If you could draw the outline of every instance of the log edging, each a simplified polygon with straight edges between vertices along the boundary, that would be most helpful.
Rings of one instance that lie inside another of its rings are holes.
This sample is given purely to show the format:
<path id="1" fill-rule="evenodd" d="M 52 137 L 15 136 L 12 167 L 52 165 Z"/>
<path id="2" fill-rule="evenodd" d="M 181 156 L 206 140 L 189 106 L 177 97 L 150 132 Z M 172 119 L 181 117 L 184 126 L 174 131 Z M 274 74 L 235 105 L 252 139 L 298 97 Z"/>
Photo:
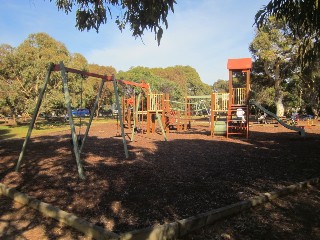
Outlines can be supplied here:
<path id="1" fill-rule="evenodd" d="M 112 232 L 107 231 L 104 229 L 76 216 L 59 209 L 50 204 L 45 203 L 21 193 L 14 189 L 6 187 L 5 185 L 0 183 L 0 194 L 7 196 L 20 203 L 28 206 L 39 211 L 48 217 L 54 218 L 59 221 L 62 222 L 95 239 L 109 239 L 132 240 L 142 240 L 147 239 L 151 240 L 174 239 L 180 238 L 194 231 L 241 212 L 248 209 L 271 201 L 277 198 L 320 184 L 320 177 L 317 177 L 285 187 L 275 191 L 264 193 L 258 196 L 254 197 L 223 207 L 174 222 L 157 226 L 132 231 L 118 235 Z"/>
<path id="2" fill-rule="evenodd" d="M 210 211 L 193 216 L 189 218 L 184 219 L 171 223 L 158 226 L 151 228 L 147 228 L 130 232 L 125 233 L 120 235 L 120 240 L 138 240 L 147 239 L 151 240 L 168 239 L 175 239 L 183 237 L 192 232 L 206 226 L 211 225 L 216 222 L 219 221 L 253 207 L 269 202 L 279 197 L 288 195 L 295 192 L 305 189 L 312 186 L 318 185 L 320 182 L 320 177 L 318 177 L 294 184 L 280 189 L 275 191 L 271 192 L 264 193 L 258 196 L 250 198 L 246 200 Z"/>
<path id="3" fill-rule="evenodd" d="M 6 187 L 5 185 L 0 183 L 0 194 L 4 195 L 23 205 L 27 205 L 32 208 L 39 211 L 46 216 L 53 218 L 85 234 L 86 236 L 101 240 L 107 240 L 119 239 L 119 235 L 112 232 L 109 232 L 102 228 L 83 219 L 78 217 L 75 215 L 62 210 L 50 204 L 42 202 L 37 199 L 20 192 L 13 188 Z"/>

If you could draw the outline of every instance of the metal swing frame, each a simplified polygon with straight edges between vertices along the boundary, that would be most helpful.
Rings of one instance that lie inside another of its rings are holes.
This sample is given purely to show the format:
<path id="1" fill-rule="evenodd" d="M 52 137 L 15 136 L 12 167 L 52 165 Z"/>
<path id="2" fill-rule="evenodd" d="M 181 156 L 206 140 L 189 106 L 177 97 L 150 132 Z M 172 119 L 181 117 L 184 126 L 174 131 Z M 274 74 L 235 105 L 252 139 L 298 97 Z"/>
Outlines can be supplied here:
<path id="1" fill-rule="evenodd" d="M 119 100 L 117 84 L 116 80 L 114 76 L 108 76 L 96 74 L 65 67 L 62 61 L 60 64 L 56 64 L 50 63 L 48 69 L 46 77 L 43 85 L 41 89 L 31 121 L 28 130 L 26 137 L 23 144 L 22 149 L 18 158 L 15 170 L 18 171 L 21 165 L 27 145 L 30 139 L 33 128 L 46 90 L 48 84 L 50 80 L 50 76 L 52 71 L 61 71 L 62 80 L 65 98 L 65 102 L 67 109 L 69 117 L 69 122 L 71 131 L 73 146 L 73 150 L 75 155 L 79 177 L 84 180 L 85 178 L 80 156 L 86 139 L 88 135 L 93 118 L 94 113 L 97 107 L 105 81 L 113 81 L 114 90 L 116 98 L 116 103 L 118 110 L 120 122 L 121 129 L 121 133 L 123 141 L 124 149 L 126 158 L 128 158 L 128 152 L 122 120 L 121 112 L 121 108 Z M 88 124 L 83 138 L 80 146 L 79 147 L 72 114 L 71 103 L 71 99 L 68 87 L 67 71 L 68 72 L 79 74 L 83 76 L 89 76 L 101 79 L 101 83 L 99 89 L 93 108 L 90 115 L 89 124 Z"/>

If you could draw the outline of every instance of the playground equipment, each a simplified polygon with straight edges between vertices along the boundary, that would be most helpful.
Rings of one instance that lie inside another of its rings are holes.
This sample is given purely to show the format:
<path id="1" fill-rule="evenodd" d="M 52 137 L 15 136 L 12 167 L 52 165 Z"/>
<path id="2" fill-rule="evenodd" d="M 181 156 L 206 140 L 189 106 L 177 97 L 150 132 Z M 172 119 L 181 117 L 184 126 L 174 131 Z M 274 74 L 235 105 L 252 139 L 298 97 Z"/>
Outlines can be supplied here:
<path id="1" fill-rule="evenodd" d="M 164 98 L 164 94 L 158 94 L 152 93 L 151 89 L 149 85 L 143 81 L 140 83 L 133 82 L 125 80 L 116 80 L 120 83 L 127 86 L 137 87 L 145 91 L 145 96 L 147 94 L 146 103 L 144 103 L 145 98 L 139 94 L 137 98 L 136 97 L 134 91 L 130 94 L 128 96 L 124 96 L 122 100 L 123 122 L 128 128 L 133 130 L 132 131 L 131 139 L 133 142 L 135 130 L 137 129 L 137 122 L 143 122 L 146 116 L 146 130 L 147 134 L 155 132 L 155 124 L 157 120 L 159 126 L 164 137 L 165 141 L 167 141 L 166 133 L 164 127 L 165 123 Z M 146 104 L 146 111 L 143 110 Z M 145 130 L 141 129 L 140 131 L 142 132 Z"/>
<path id="2" fill-rule="evenodd" d="M 305 136 L 305 132 L 304 129 L 293 125 L 290 125 L 286 123 L 280 118 L 273 113 L 269 111 L 259 104 L 252 100 L 250 100 L 250 104 L 254 105 L 264 112 L 265 113 L 270 116 L 277 120 L 281 125 L 291 130 L 296 131 L 302 136 L 304 137 Z"/>
<path id="3" fill-rule="evenodd" d="M 229 71 L 229 93 L 212 93 L 211 98 L 211 135 L 213 136 L 216 134 L 225 134 L 227 138 L 231 135 L 243 135 L 248 139 L 249 123 L 249 113 L 248 100 L 250 88 L 250 71 L 252 67 L 252 62 L 251 58 L 242 58 L 240 59 L 228 59 L 227 67 Z M 245 77 L 245 82 L 238 81 L 237 86 L 238 87 L 234 87 L 234 77 L 241 78 Z"/>
<path id="4" fill-rule="evenodd" d="M 243 135 L 248 139 L 249 127 L 249 104 L 254 105 L 268 115 L 276 119 L 280 124 L 289 129 L 298 132 L 301 136 L 305 136 L 305 132 L 302 128 L 290 125 L 286 123 L 280 118 L 257 103 L 252 100 L 249 103 L 250 81 L 250 73 L 252 66 L 252 62 L 251 58 L 242 58 L 238 59 L 228 59 L 227 67 L 229 71 L 229 93 L 211 93 L 211 135 L 226 135 L 227 139 L 231 135 Z"/>
<path id="5" fill-rule="evenodd" d="M 75 155 L 79 177 L 82 179 L 85 179 L 80 157 L 81 152 L 88 134 L 93 118 L 94 113 L 97 107 L 98 102 L 104 85 L 104 82 L 109 81 L 113 81 L 114 90 L 116 98 L 116 103 L 119 115 L 121 130 L 121 132 L 124 148 L 126 158 L 128 158 L 128 153 L 123 126 L 121 114 L 121 110 L 118 93 L 117 84 L 116 80 L 114 76 L 106 76 L 87 72 L 65 67 L 62 61 L 58 66 L 52 63 L 49 65 L 45 81 L 41 89 L 31 121 L 27 134 L 23 144 L 21 152 L 17 161 L 16 168 L 15 170 L 18 171 L 20 167 L 29 140 L 43 99 L 50 77 L 52 71 L 61 71 L 62 80 L 65 98 L 65 102 L 68 114 L 69 121 L 71 132 L 73 146 L 73 150 Z M 72 114 L 71 103 L 71 99 L 68 87 L 67 71 L 68 72 L 85 76 L 89 76 L 101 79 L 101 83 L 99 89 L 93 108 L 91 112 L 89 121 L 83 138 L 80 143 L 76 134 L 75 127 Z"/>

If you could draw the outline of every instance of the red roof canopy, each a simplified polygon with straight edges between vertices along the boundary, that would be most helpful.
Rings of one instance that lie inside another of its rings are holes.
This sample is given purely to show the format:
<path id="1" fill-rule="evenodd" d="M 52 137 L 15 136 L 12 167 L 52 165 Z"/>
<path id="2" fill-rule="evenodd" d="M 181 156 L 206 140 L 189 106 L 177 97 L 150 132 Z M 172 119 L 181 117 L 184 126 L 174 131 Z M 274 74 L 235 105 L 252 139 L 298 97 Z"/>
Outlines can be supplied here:
<path id="1" fill-rule="evenodd" d="M 228 59 L 227 68 L 230 70 L 242 70 L 251 69 L 252 67 L 252 59 L 250 58 L 240 58 L 238 59 Z"/>

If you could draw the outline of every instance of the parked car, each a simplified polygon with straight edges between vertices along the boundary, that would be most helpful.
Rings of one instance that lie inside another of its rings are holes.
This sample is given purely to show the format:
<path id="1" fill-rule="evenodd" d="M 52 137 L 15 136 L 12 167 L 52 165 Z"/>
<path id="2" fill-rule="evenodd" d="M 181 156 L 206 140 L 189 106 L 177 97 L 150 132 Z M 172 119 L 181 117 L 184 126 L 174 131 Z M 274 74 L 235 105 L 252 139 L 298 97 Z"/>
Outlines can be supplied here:
<path id="1" fill-rule="evenodd" d="M 88 109 L 84 108 L 80 109 L 76 109 L 72 110 L 72 116 L 75 117 L 85 117 L 90 116 L 90 113 Z"/>

